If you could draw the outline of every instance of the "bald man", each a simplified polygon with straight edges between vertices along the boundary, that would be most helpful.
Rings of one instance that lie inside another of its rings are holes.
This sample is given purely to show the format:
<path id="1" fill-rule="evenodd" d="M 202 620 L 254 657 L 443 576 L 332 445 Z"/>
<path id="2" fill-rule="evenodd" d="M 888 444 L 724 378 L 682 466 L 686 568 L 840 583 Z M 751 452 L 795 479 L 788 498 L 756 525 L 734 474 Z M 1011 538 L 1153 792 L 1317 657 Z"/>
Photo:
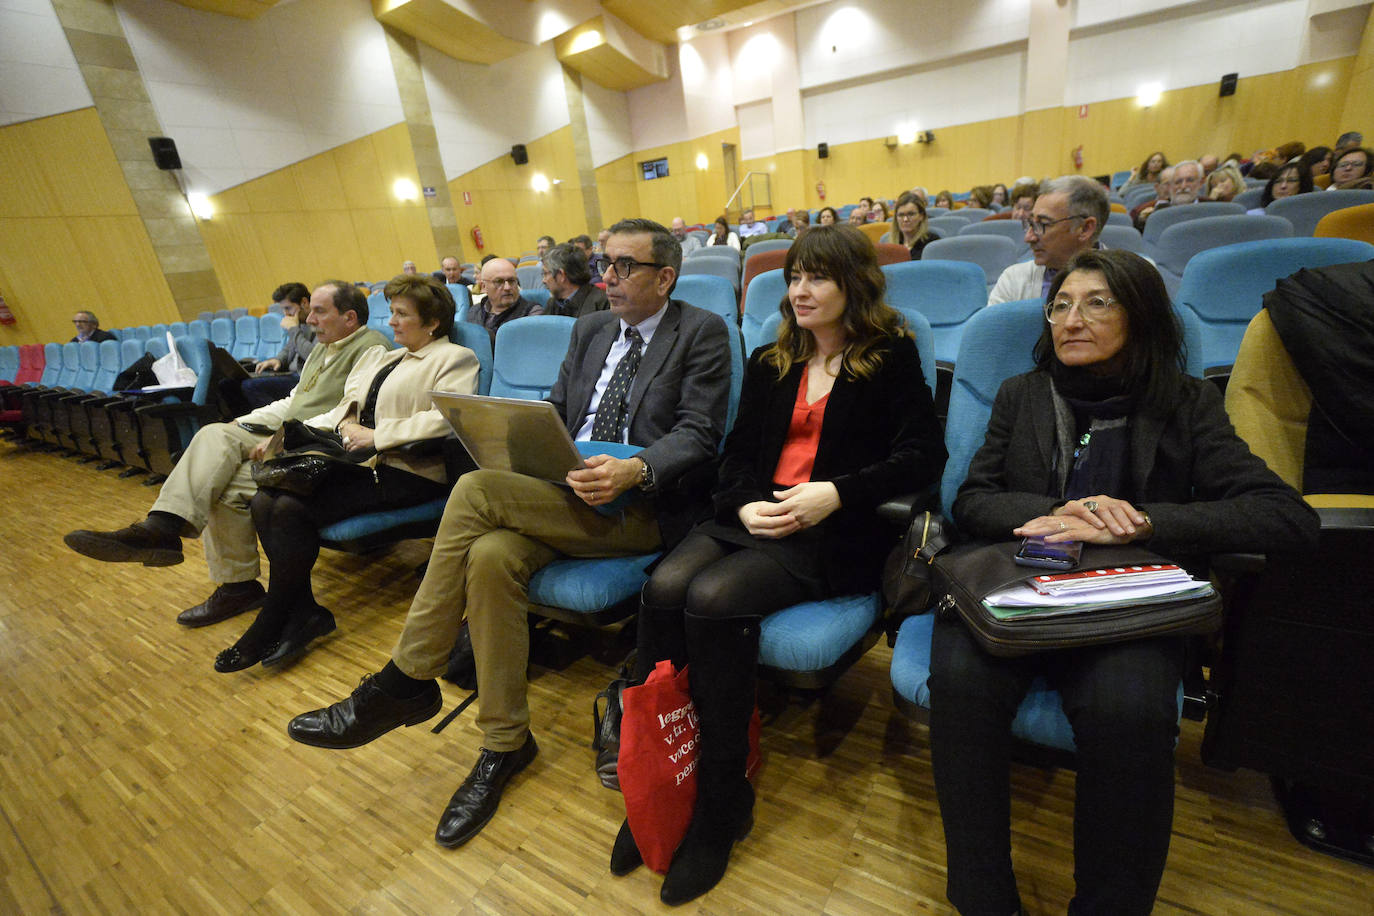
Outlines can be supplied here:
<path id="1" fill-rule="evenodd" d="M 697 237 L 689 235 L 683 217 L 673 217 L 670 228 L 670 232 L 679 242 L 684 256 L 692 251 L 701 247 L 701 242 Z"/>
<path id="2" fill-rule="evenodd" d="M 484 300 L 469 307 L 466 314 L 466 321 L 480 324 L 487 328 L 494 344 L 497 331 L 504 323 L 526 316 L 543 314 L 542 305 L 523 299 L 515 267 L 507 258 L 493 258 L 482 266 L 479 284 L 485 295 Z"/>

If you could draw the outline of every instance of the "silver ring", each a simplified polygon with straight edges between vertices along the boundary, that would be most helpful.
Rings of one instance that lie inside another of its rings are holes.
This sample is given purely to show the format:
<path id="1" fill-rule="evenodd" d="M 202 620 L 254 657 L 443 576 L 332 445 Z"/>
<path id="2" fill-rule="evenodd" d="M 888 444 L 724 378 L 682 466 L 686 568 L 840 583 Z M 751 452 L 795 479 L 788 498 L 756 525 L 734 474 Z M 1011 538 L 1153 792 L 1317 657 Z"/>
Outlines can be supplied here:
<path id="1" fill-rule="evenodd" d="M 1084 507 L 1089 511 L 1095 513 L 1098 508 L 1098 504 L 1096 500 L 1092 499 L 1083 500 Z"/>
<path id="2" fill-rule="evenodd" d="M 345 436 L 342 440 L 345 446 L 351 445 L 351 441 L 352 441 L 350 437 Z"/>
<path id="3" fill-rule="evenodd" d="M 1067 526 L 1065 522 L 1061 521 L 1059 523 L 1059 528 L 1061 532 L 1066 530 Z"/>

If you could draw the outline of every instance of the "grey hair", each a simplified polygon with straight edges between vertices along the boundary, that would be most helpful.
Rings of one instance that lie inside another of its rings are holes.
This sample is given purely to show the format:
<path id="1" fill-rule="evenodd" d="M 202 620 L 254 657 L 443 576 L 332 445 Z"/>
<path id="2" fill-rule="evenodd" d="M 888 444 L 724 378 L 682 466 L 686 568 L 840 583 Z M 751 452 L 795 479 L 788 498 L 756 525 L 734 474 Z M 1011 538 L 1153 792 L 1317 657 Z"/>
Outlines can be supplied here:
<path id="1" fill-rule="evenodd" d="M 1106 188 L 1100 183 L 1084 176 L 1070 175 L 1047 180 L 1042 183 L 1039 192 L 1039 196 L 1062 193 L 1067 195 L 1067 208 L 1072 215 L 1095 218 L 1096 224 L 1093 239 L 1097 240 L 1107 222 L 1110 209 Z"/>
<path id="2" fill-rule="evenodd" d="M 591 273 L 587 258 L 581 251 L 568 242 L 551 247 L 542 258 L 543 265 L 552 275 L 562 270 L 569 282 L 579 287 L 591 282 Z"/>
<path id="3" fill-rule="evenodd" d="M 1191 166 L 1197 169 L 1200 178 L 1205 176 L 1205 171 L 1198 160 L 1191 159 L 1179 162 L 1174 164 L 1174 174 L 1177 174 L 1177 171 L 1185 166 Z"/>
<path id="4" fill-rule="evenodd" d="M 651 250 L 654 262 L 673 268 L 675 275 L 680 274 L 682 261 L 682 251 L 680 242 L 667 228 L 652 220 L 641 218 L 622 219 L 609 228 L 611 235 L 628 234 L 648 234 L 651 238 Z"/>

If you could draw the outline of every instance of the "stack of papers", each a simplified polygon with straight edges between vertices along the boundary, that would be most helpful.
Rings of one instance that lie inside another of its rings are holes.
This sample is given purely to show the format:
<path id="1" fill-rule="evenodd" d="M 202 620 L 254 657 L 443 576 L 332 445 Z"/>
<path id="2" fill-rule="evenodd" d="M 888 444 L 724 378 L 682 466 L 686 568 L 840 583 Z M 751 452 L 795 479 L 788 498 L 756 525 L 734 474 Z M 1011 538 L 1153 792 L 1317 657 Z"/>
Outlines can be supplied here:
<path id="1" fill-rule="evenodd" d="M 1116 607 L 1174 596 L 1182 599 L 1204 596 L 1212 590 L 1208 582 L 1194 579 L 1184 570 L 1170 563 L 1077 571 L 1069 573 L 1037 575 L 988 595 L 983 602 L 998 617 L 1038 612 L 1074 612 Z"/>

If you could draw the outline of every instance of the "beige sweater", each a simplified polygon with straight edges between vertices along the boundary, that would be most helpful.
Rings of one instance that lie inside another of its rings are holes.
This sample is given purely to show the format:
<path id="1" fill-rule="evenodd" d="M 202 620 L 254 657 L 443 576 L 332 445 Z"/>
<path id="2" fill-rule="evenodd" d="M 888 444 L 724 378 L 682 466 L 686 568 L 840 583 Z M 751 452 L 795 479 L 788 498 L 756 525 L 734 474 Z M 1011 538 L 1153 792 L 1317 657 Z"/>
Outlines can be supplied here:
<path id="1" fill-rule="evenodd" d="M 369 349 L 379 346 L 387 348 L 391 345 L 378 331 L 362 326 L 343 340 L 330 344 L 315 344 L 302 368 L 300 381 L 287 397 L 257 409 L 237 419 L 241 424 L 253 424 L 276 430 L 288 419 L 304 420 L 329 411 L 342 398 L 346 380 L 359 358 Z"/>

